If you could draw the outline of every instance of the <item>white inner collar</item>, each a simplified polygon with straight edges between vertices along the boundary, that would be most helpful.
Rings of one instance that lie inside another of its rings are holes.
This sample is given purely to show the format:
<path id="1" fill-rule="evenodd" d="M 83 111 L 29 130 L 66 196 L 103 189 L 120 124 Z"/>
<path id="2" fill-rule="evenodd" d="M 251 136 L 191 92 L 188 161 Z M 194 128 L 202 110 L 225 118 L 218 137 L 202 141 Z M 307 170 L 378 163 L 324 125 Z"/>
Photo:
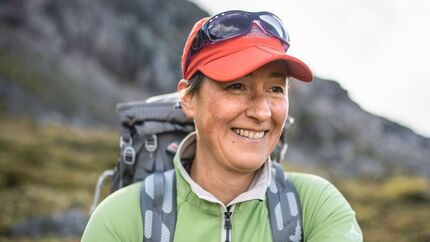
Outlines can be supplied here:
<path id="1" fill-rule="evenodd" d="M 214 195 L 207 191 L 194 181 L 190 176 L 184 167 L 182 161 L 188 160 L 192 160 L 195 154 L 196 146 L 196 134 L 197 133 L 193 132 L 186 137 L 182 142 L 178 149 L 178 154 L 179 158 L 178 167 L 181 174 L 185 180 L 190 186 L 193 192 L 201 199 L 211 202 L 220 204 L 223 206 L 227 207 L 241 202 L 258 199 L 259 200 L 264 200 L 266 197 L 266 191 L 269 185 L 271 180 L 270 163 L 270 157 L 258 171 L 251 184 L 247 191 L 240 194 L 229 203 L 230 204 L 225 205 L 218 199 Z"/>

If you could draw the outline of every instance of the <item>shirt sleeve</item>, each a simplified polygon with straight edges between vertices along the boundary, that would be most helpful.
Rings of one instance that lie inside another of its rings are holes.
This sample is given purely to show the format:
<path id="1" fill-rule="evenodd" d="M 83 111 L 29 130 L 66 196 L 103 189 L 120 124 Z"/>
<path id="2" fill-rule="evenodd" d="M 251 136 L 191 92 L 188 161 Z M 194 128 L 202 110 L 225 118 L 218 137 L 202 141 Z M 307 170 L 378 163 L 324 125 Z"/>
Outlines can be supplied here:
<path id="1" fill-rule="evenodd" d="M 304 235 L 304 242 L 362 242 L 363 238 L 361 230 L 356 219 L 355 213 L 342 194 L 329 182 L 321 177 L 310 175 L 301 174 L 292 176 L 293 182 L 296 186 L 299 194 L 299 198 L 302 206 L 302 212 Z"/>
<path id="2" fill-rule="evenodd" d="M 129 242 L 142 241 L 143 237 L 143 226 L 140 212 L 139 195 L 139 190 L 140 186 L 135 184 L 120 190 L 112 194 L 103 201 L 96 209 L 90 218 L 82 237 L 81 242 Z"/>

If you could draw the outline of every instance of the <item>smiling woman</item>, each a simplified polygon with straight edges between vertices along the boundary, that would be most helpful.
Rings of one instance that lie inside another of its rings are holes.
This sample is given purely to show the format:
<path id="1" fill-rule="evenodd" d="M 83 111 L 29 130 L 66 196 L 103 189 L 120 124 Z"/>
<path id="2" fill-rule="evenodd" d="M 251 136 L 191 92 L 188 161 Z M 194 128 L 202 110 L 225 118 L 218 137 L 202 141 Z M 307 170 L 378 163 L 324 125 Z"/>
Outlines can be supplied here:
<path id="1" fill-rule="evenodd" d="M 201 87 L 196 95 L 183 95 L 181 103 L 184 111 L 188 116 L 194 119 L 198 138 L 195 161 L 191 169 L 191 177 L 209 191 L 216 187 L 230 186 L 240 189 L 229 194 L 223 189 L 214 193 L 216 197 L 224 197 L 220 200 L 227 205 L 236 195 L 246 191 L 257 170 L 261 167 L 275 147 L 279 140 L 288 110 L 288 99 L 286 91 L 286 69 L 283 62 L 276 61 L 264 65 L 246 76 L 233 81 L 219 82 L 206 77 L 202 81 Z M 188 82 L 183 79 L 179 85 L 180 90 L 187 87 Z M 227 183 L 222 186 L 211 184 L 217 181 L 223 181 Z M 231 184 L 235 180 L 238 184 Z M 208 175 L 205 171 L 211 171 Z"/>
<path id="2" fill-rule="evenodd" d="M 288 113 L 288 77 L 307 82 L 312 81 L 312 73 L 306 64 L 294 57 L 286 54 L 290 44 L 288 34 L 279 18 L 268 12 L 229 11 L 197 21 L 185 44 L 182 59 L 182 77 L 178 85 L 182 109 L 186 115 L 194 120 L 196 131 L 188 135 L 181 143 L 174 159 L 176 180 L 170 180 L 175 185 L 176 213 L 175 227 L 163 223 L 157 228 L 153 220 L 162 219 L 157 214 L 172 209 L 162 201 L 164 211 L 146 210 L 140 214 L 140 187 L 156 183 L 155 179 L 143 181 L 143 185 L 131 185 L 113 194 L 100 204 L 92 216 L 81 241 L 229 241 L 298 241 L 317 242 L 362 241 L 362 236 L 353 211 L 347 202 L 335 187 L 325 180 L 312 175 L 287 172 L 271 162 L 270 156 L 280 138 Z M 301 218 L 290 223 L 283 211 L 288 211 L 288 216 Z M 155 201 L 153 188 L 148 194 Z"/>

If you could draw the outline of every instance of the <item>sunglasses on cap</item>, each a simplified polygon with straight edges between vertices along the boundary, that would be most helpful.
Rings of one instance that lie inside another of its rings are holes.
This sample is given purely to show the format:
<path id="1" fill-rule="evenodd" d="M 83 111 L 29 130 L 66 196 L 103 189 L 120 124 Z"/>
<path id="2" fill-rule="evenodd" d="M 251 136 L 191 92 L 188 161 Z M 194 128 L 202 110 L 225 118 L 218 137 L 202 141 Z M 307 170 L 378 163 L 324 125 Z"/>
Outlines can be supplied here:
<path id="1" fill-rule="evenodd" d="M 223 12 L 212 17 L 205 22 L 197 33 L 192 43 L 188 53 L 186 67 L 188 65 L 192 57 L 200 50 L 210 45 L 226 40 L 245 35 L 251 32 L 253 23 L 256 22 L 262 31 L 280 40 L 283 44 L 286 52 L 290 44 L 289 36 L 283 25 L 282 21 L 275 15 L 269 12 L 249 12 L 237 10 Z"/>
<path id="2" fill-rule="evenodd" d="M 265 33 L 277 38 L 284 43 L 286 48 L 288 48 L 290 40 L 287 31 L 285 30 L 281 21 L 277 16 L 269 12 L 249 12 L 237 10 L 233 10 L 218 14 L 212 17 L 205 22 L 200 30 L 196 35 L 190 49 L 190 54 L 192 55 L 199 50 L 211 44 L 248 34 L 251 31 L 253 22 L 255 21 L 259 23 L 259 26 Z"/>

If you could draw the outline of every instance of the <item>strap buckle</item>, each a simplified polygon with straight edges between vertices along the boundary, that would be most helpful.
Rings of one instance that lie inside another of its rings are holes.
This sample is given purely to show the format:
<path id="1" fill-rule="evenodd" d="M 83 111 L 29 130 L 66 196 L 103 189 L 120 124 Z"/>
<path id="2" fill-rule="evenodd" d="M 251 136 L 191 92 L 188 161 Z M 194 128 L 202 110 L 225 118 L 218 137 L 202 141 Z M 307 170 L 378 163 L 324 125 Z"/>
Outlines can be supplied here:
<path id="1" fill-rule="evenodd" d="M 154 152 L 157 148 L 157 136 L 155 134 L 151 134 L 153 135 L 147 137 L 145 140 L 145 149 L 149 152 Z"/>
<path id="2" fill-rule="evenodd" d="M 130 165 L 134 165 L 135 161 L 136 152 L 132 146 L 128 146 L 124 149 L 123 154 L 123 159 L 125 164 Z"/>
<path id="3" fill-rule="evenodd" d="M 135 150 L 132 145 L 133 143 L 133 141 L 130 137 L 128 140 L 124 140 L 124 138 L 122 137 L 120 137 L 120 148 L 124 148 L 122 157 L 125 164 L 128 165 L 134 165 L 135 161 L 136 154 Z"/>

